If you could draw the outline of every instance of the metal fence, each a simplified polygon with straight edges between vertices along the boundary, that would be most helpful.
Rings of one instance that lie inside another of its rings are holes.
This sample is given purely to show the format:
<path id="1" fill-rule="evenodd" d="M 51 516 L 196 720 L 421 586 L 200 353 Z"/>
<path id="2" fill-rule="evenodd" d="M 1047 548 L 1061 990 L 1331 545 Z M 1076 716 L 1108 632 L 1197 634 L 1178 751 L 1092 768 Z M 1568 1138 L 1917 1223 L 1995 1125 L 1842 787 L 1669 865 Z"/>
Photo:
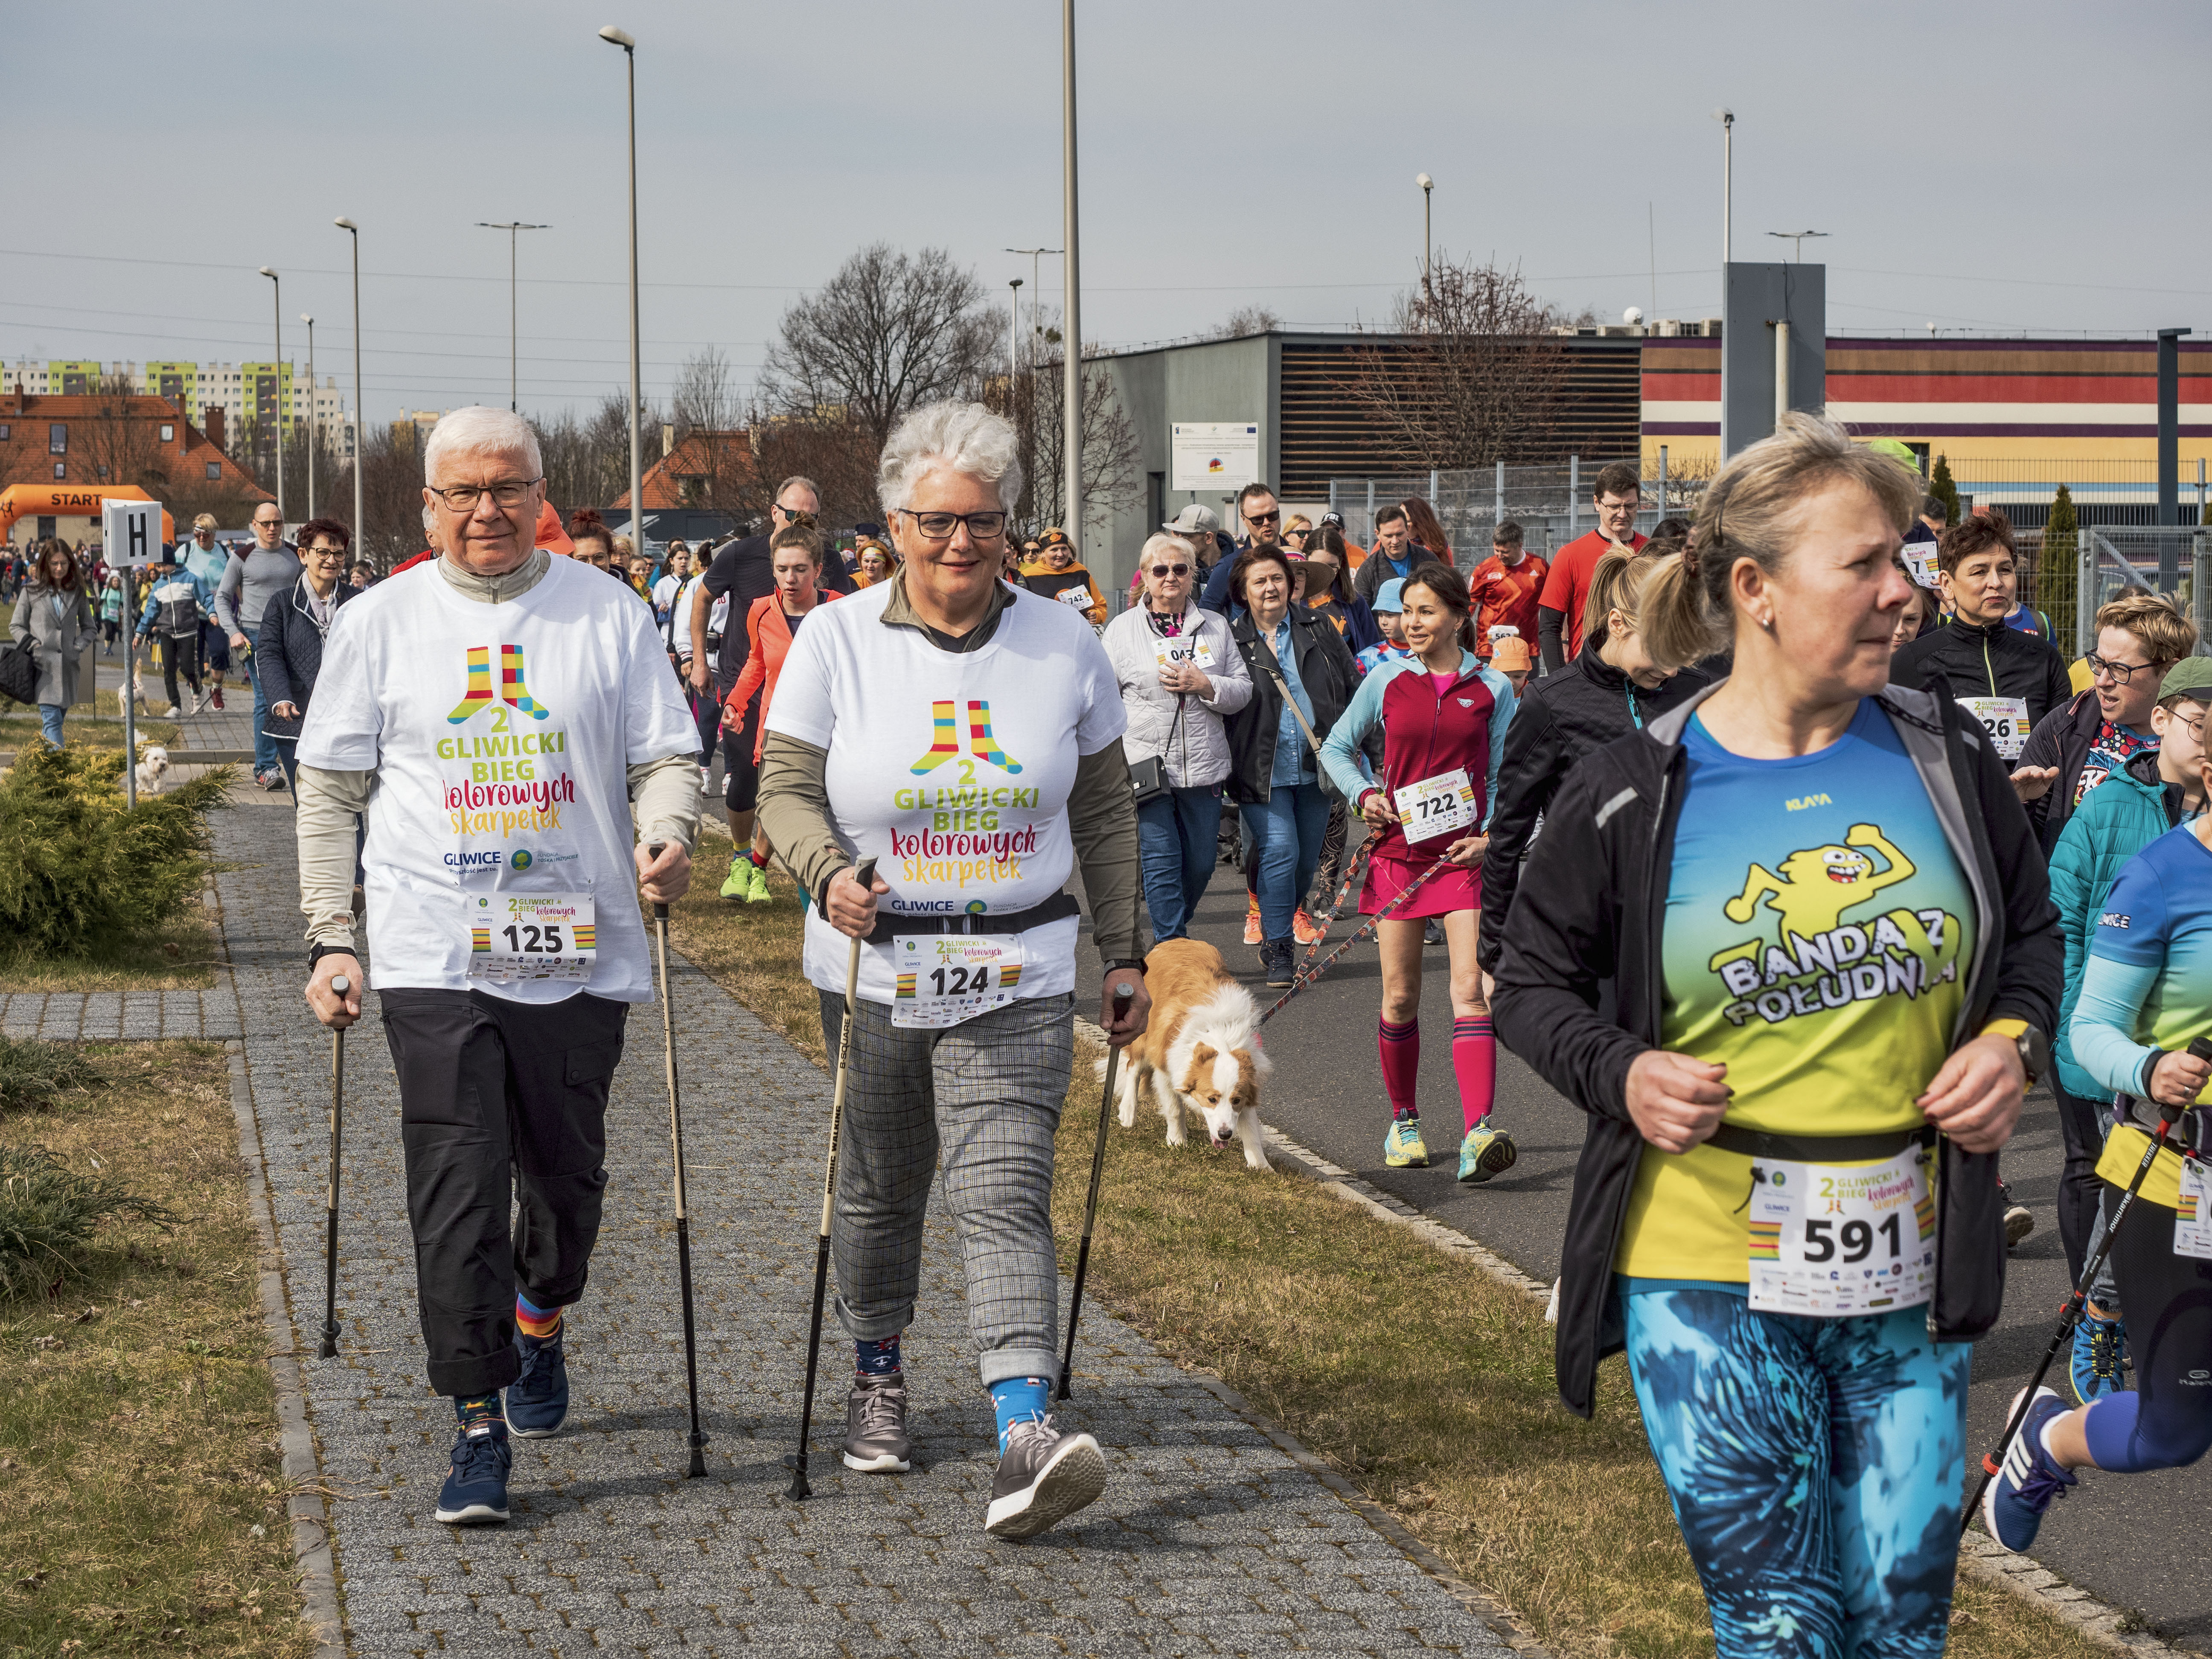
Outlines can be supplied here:
<path id="1" fill-rule="evenodd" d="M 1590 501 L 1595 477 L 1608 461 L 1572 456 L 1565 465 L 1512 466 L 1500 463 L 1484 469 L 1443 470 L 1418 474 L 1330 479 L 1328 506 L 1344 515 L 1347 538 L 1363 546 L 1372 544 L 1376 511 L 1415 495 L 1427 500 L 1438 515 L 1462 569 L 1469 569 L 1489 554 L 1491 532 L 1497 523 L 1510 520 L 1522 524 L 1529 550 L 1548 556 L 1567 542 L 1596 527 Z M 1636 528 L 1647 534 L 1668 514 L 1692 516 L 1706 480 L 1665 477 L 1663 473 L 1643 478 Z"/>
<path id="2" fill-rule="evenodd" d="M 2071 551 L 2037 542 L 2035 601 L 2062 630 L 2071 621 L 2075 655 L 2094 647 L 2096 610 L 2130 590 L 2172 594 L 2203 635 L 2212 635 L 2212 531 L 2201 526 L 2127 526 L 2082 528 Z"/>

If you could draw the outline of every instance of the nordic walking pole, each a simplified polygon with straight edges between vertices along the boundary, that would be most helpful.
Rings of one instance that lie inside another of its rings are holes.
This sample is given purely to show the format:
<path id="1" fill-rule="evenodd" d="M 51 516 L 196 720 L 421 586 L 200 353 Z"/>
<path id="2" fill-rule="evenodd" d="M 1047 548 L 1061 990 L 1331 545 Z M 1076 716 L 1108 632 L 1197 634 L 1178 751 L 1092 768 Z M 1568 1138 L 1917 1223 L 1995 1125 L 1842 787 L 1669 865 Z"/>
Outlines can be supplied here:
<path id="1" fill-rule="evenodd" d="M 334 1314 L 338 1256 L 337 1226 L 345 1030 L 339 1028 L 332 1030 L 331 1132 L 326 1203 L 326 1305 L 319 1357 L 326 1358 L 337 1356 L 339 1328 Z M 331 979 L 331 989 L 342 1003 L 351 986 L 346 975 L 337 975 Z"/>
<path id="2" fill-rule="evenodd" d="M 786 1497 L 800 1501 L 812 1495 L 807 1475 L 808 1444 L 823 1319 L 840 1135 L 857 1007 L 858 977 L 864 937 L 855 937 L 850 944 L 843 1018 L 841 1025 L 812 1297 L 811 1317 L 799 1432 L 796 1453 L 788 1460 L 794 1473 Z M 858 865 L 854 879 L 865 892 L 872 890 L 878 860 L 870 857 Z"/>
<path id="3" fill-rule="evenodd" d="M 1063 1401 L 1070 1397 L 1070 1382 L 1077 1328 L 1102 1181 L 1110 1105 L 1115 1092 L 1120 1048 L 1109 1044 L 1104 1073 L 1104 1082 L 1083 1229 L 1073 1287 L 1065 1352 L 1056 1397 Z M 1112 1014 L 1116 1024 L 1127 1014 L 1136 988 L 1129 983 L 1118 983 L 1113 988 Z"/>
<path id="4" fill-rule="evenodd" d="M 2001 1471 L 2002 1462 L 2059 1351 L 2069 1343 L 2084 1311 L 2088 1292 L 2164 1144 L 2166 1133 L 2196 1107 L 2187 1105 L 2162 1109 L 2172 1115 L 2163 1116 L 2106 1229 L 2102 1241 L 2062 1309 L 2058 1326 L 2052 1340 L 1994 1452 L 1984 1455 L 1981 1478 L 1961 1515 L 1961 1537 L 1978 1512 L 1989 1482 Z M 2188 1045 L 2187 1054 L 2212 1064 L 2212 1041 L 2199 1037 Z"/>
<path id="5" fill-rule="evenodd" d="M 690 1462 L 686 1478 L 702 1477 L 707 1473 L 702 1452 L 708 1438 L 702 1431 L 697 1388 L 694 1302 L 677 1063 L 673 1045 L 672 1009 L 667 969 L 669 908 L 665 901 L 652 904 L 656 929 L 659 1000 L 663 1015 L 666 1085 L 668 1090 L 673 1168 L 675 1216 L 690 1409 Z M 665 843 L 648 845 L 649 857 L 659 860 Z"/>

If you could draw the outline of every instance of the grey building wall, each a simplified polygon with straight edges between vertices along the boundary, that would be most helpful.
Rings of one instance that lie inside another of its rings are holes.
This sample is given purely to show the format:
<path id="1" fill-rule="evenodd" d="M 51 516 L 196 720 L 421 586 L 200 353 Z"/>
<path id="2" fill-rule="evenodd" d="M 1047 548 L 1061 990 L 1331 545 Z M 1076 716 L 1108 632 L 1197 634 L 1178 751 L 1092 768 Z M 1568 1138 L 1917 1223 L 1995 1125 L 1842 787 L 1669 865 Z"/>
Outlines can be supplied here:
<path id="1" fill-rule="evenodd" d="M 1085 552 L 1085 564 L 1116 594 L 1129 583 L 1144 540 L 1158 525 L 1194 498 L 1222 516 L 1224 528 L 1234 536 L 1233 501 L 1225 506 L 1218 491 L 1199 495 L 1171 490 L 1170 428 L 1178 422 L 1258 422 L 1262 482 L 1274 487 L 1280 474 L 1280 339 L 1267 334 L 1232 340 L 1167 347 L 1096 360 L 1112 375 L 1116 395 L 1135 432 L 1139 474 L 1135 503 L 1112 514 L 1103 550 Z M 1231 497 L 1248 480 L 1239 480 L 1224 489 Z"/>

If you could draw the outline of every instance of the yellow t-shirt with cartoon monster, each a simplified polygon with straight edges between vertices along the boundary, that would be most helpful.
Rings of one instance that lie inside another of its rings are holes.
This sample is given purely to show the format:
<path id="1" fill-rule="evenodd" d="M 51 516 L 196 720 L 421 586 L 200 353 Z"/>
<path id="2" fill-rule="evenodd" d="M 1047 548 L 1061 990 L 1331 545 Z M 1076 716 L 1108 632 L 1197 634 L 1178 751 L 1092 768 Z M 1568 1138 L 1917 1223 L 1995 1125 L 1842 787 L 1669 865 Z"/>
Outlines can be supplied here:
<path id="1" fill-rule="evenodd" d="M 1974 949 L 1971 890 L 1917 772 L 1887 715 L 1869 698 L 1839 742 L 1813 755 L 1774 761 L 1750 760 L 1723 750 L 1694 715 L 1685 734 L 1686 778 L 1664 912 L 1662 1048 L 1724 1065 L 1733 1097 L 1725 1121 L 1752 1129 L 1808 1135 L 1859 1134 L 1919 1127 L 1924 1120 L 1915 1103 L 1951 1050 Z M 1750 1158 L 1706 1145 L 1673 1156 L 1645 1145 L 1614 1267 L 1631 1277 L 1747 1283 Z"/>

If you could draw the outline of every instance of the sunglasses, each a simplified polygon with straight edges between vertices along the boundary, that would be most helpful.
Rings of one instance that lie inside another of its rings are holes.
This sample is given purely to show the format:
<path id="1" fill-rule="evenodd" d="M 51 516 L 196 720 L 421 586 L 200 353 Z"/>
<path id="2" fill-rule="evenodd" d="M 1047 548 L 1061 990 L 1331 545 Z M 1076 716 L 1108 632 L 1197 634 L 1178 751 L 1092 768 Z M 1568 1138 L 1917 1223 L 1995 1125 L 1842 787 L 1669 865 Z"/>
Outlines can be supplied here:
<path id="1" fill-rule="evenodd" d="M 1150 568 L 1150 574 L 1156 578 L 1188 575 L 1191 567 L 1187 563 L 1158 564 Z"/>
<path id="2" fill-rule="evenodd" d="M 1256 514 L 1246 513 L 1243 516 L 1248 523 L 1255 524 L 1279 523 L 1282 516 L 1279 508 L 1265 513 Z"/>

